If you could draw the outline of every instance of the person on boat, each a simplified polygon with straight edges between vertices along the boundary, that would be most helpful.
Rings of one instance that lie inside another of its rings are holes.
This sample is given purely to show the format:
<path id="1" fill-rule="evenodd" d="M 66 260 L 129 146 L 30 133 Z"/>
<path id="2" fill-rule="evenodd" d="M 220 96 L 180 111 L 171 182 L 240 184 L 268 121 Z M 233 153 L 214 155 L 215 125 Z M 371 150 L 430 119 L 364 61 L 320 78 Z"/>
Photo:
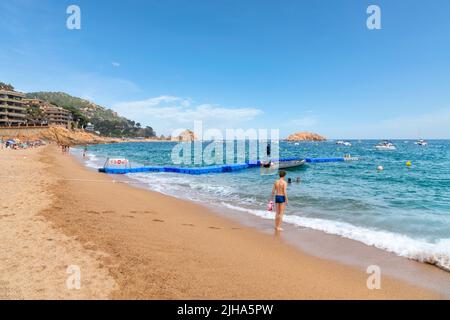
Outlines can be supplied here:
<path id="1" fill-rule="evenodd" d="M 276 209 L 275 228 L 276 231 L 280 231 L 284 230 L 281 227 L 283 217 L 286 206 L 288 203 L 287 188 L 287 184 L 285 180 L 286 172 L 284 171 L 280 171 L 279 174 L 280 179 L 275 182 L 272 191 L 272 200 L 274 196 L 275 198 Z"/>

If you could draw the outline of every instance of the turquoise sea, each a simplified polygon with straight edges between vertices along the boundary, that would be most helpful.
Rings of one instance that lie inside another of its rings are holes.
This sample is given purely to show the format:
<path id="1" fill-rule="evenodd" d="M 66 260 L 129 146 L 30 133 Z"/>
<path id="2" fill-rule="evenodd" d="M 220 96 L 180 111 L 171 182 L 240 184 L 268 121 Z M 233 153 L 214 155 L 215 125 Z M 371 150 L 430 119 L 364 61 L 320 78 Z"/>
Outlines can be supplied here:
<path id="1" fill-rule="evenodd" d="M 380 141 L 361 140 L 357 141 L 350 140 L 352 147 L 337 145 L 334 141 L 293 143 L 279 142 L 281 157 L 341 157 L 345 154 L 360 158 L 360 161 L 348 162 L 308 164 L 300 168 L 288 170 L 288 178 L 301 178 L 301 183 L 293 183 L 288 186 L 289 205 L 286 211 L 285 223 L 304 228 L 309 228 L 355 240 L 404 257 L 433 264 L 450 272 L 450 140 L 430 140 L 428 146 L 418 146 L 411 140 L 392 141 L 398 149 L 394 151 L 378 151 L 373 146 Z M 130 174 L 129 178 L 140 182 L 150 189 L 178 197 L 225 207 L 246 215 L 253 215 L 265 219 L 273 219 L 273 214 L 265 211 L 275 176 L 260 175 L 260 170 L 256 168 L 233 173 L 213 174 L 194 176 L 171 173 L 148 173 Z M 101 167 L 107 157 L 126 157 L 135 165 L 171 165 L 171 152 L 176 143 L 169 142 L 151 143 L 144 142 L 89 146 L 87 165 L 96 168 Z M 383 171 L 376 170 L 379 165 L 384 167 Z M 406 166 L 406 161 L 411 161 L 411 167 Z"/>

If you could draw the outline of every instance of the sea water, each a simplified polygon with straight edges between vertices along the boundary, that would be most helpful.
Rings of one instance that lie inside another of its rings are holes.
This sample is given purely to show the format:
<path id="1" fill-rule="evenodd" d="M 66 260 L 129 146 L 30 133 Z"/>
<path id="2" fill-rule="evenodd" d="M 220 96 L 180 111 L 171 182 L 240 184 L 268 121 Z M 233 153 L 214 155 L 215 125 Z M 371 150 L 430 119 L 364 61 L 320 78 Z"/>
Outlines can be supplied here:
<path id="1" fill-rule="evenodd" d="M 419 146 L 409 140 L 393 141 L 398 149 L 394 151 L 379 151 L 374 148 L 377 141 L 351 141 L 352 147 L 337 145 L 334 141 L 293 143 L 280 142 L 280 157 L 341 157 L 345 154 L 358 157 L 360 161 L 308 164 L 302 167 L 287 170 L 287 178 L 291 178 L 294 182 L 288 186 L 289 203 L 284 221 L 294 226 L 308 228 L 351 239 L 412 259 L 433 264 L 450 272 L 450 140 L 431 140 L 427 146 Z M 211 174 L 196 176 L 173 173 L 149 173 L 129 174 L 129 178 L 139 182 L 152 190 L 195 201 L 222 206 L 245 215 L 253 215 L 263 219 L 273 219 L 273 214 L 265 211 L 276 176 L 261 175 L 260 169 L 255 168 L 232 173 Z M 86 165 L 96 168 L 101 167 L 107 157 L 126 157 L 136 165 L 172 165 L 171 154 L 176 143 L 169 142 L 147 143 L 143 142 L 90 146 Z M 383 166 L 384 171 L 378 171 L 377 166 Z M 297 177 L 301 178 L 301 183 L 295 183 Z M 406 164 L 407 160 L 412 162 L 410 168 Z"/>

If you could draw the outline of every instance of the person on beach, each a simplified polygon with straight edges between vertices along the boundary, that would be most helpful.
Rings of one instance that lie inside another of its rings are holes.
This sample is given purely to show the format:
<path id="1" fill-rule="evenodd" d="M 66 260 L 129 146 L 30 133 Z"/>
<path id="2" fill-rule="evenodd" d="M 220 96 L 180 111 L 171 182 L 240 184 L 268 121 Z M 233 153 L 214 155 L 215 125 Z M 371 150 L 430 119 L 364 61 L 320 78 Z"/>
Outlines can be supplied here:
<path id="1" fill-rule="evenodd" d="M 87 156 L 87 152 L 88 150 L 86 145 L 83 150 L 83 157 L 86 157 Z"/>
<path id="2" fill-rule="evenodd" d="M 287 188 L 287 184 L 285 180 L 286 172 L 284 171 L 280 171 L 279 174 L 280 179 L 275 182 L 272 191 L 272 198 L 275 197 L 276 210 L 275 227 L 275 231 L 280 231 L 284 230 L 281 227 L 283 217 L 286 206 L 288 203 Z"/>

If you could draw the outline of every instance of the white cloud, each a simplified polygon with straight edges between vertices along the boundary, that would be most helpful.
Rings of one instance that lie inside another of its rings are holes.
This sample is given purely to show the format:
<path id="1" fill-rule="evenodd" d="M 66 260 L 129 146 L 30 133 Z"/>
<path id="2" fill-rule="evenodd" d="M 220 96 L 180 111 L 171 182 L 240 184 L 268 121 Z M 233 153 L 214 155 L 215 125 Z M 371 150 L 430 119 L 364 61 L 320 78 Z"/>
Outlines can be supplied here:
<path id="1" fill-rule="evenodd" d="M 160 97 L 151 98 L 146 100 L 127 102 L 120 103 L 116 104 L 117 107 L 122 108 L 128 108 L 138 110 L 142 112 L 149 109 L 149 108 L 153 108 L 172 105 L 177 106 L 181 106 L 186 107 L 190 105 L 190 101 L 191 100 L 172 96 L 158 96 Z"/>
<path id="2" fill-rule="evenodd" d="M 219 128 L 223 128 L 241 122 L 251 120 L 262 114 L 262 110 L 255 108 L 227 108 L 211 104 L 204 104 L 194 105 L 191 99 L 183 98 L 172 96 L 160 96 L 144 100 L 118 103 L 113 106 L 114 110 L 127 117 L 151 126 L 159 132 L 164 133 L 170 133 L 173 129 L 181 126 L 189 128 L 193 126 L 194 121 L 200 120 L 210 127 Z"/>
<path id="3" fill-rule="evenodd" d="M 120 63 L 116 62 L 112 62 L 112 66 L 115 67 L 120 67 Z"/>

